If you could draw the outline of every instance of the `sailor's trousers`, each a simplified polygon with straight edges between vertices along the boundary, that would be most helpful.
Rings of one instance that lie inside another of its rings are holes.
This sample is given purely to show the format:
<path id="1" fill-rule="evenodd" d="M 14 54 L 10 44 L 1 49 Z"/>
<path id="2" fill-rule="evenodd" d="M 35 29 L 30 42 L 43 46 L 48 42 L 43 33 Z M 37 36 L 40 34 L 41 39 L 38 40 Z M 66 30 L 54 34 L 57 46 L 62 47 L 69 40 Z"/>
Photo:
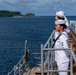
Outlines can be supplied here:
<path id="1" fill-rule="evenodd" d="M 58 70 L 68 70 L 69 62 L 70 61 L 65 62 L 61 62 L 57 61 Z M 68 72 L 59 72 L 59 75 L 68 75 Z"/>

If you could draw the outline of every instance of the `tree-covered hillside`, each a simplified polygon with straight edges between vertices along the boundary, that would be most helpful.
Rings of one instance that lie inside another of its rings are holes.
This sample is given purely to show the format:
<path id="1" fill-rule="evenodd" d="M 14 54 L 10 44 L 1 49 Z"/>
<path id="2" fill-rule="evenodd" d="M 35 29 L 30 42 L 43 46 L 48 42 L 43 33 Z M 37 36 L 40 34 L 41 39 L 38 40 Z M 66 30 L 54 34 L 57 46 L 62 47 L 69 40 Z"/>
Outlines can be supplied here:
<path id="1" fill-rule="evenodd" d="M 21 15 L 21 13 L 19 12 L 13 12 L 4 10 L 0 10 L 0 17 L 11 17 L 17 15 Z"/>

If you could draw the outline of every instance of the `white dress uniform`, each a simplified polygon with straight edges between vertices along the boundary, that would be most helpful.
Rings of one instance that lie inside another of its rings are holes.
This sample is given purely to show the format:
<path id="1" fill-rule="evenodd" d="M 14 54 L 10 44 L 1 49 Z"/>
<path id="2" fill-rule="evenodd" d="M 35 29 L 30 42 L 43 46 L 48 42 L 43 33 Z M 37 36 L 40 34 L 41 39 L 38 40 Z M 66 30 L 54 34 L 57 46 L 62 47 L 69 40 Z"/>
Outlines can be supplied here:
<path id="1" fill-rule="evenodd" d="M 58 70 L 68 70 L 69 60 L 70 50 L 56 50 L 55 53 L 55 61 L 57 62 Z M 62 32 L 61 36 L 58 38 L 54 46 L 56 48 L 60 48 L 65 49 L 63 48 L 68 48 L 68 36 L 66 32 Z M 68 72 L 59 72 L 59 75 L 68 75 Z"/>
<path id="2" fill-rule="evenodd" d="M 69 23 L 66 17 L 64 12 L 63 11 L 59 11 L 55 13 L 57 14 L 56 15 L 62 18 L 64 17 L 66 22 L 65 24 L 67 27 L 65 30 L 65 31 L 68 35 L 70 33 L 69 24 Z M 55 31 L 55 40 L 59 34 L 59 32 Z"/>
<path id="3" fill-rule="evenodd" d="M 59 51 L 61 50 L 58 51 L 57 49 L 55 52 L 55 61 L 56 61 L 58 66 L 58 70 L 68 70 L 69 61 L 69 57 L 70 51 L 66 50 L 68 51 L 64 50 Z M 68 48 L 68 37 L 66 33 L 67 32 L 63 32 L 62 34 L 56 42 L 55 44 L 55 48 Z M 59 72 L 59 75 L 68 75 L 67 72 Z"/>

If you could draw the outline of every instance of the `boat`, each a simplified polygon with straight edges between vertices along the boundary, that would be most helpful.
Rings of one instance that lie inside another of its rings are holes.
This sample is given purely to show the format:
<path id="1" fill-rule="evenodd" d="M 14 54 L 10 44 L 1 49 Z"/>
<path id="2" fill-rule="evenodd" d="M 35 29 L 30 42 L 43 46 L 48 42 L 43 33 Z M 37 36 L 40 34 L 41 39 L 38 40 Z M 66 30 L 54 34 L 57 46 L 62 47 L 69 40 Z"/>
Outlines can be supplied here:
<path id="1" fill-rule="evenodd" d="M 28 63 L 28 61 L 31 57 L 30 56 L 30 48 L 29 50 L 27 43 L 27 39 L 25 42 L 25 50 L 24 54 L 20 60 L 13 68 L 10 72 L 9 71 L 7 75 L 57 75 L 59 71 L 60 72 L 68 72 L 69 74 L 70 75 L 76 75 L 76 21 L 70 21 L 70 31 L 69 37 L 69 41 L 68 45 L 69 43 L 69 48 L 64 49 L 66 50 L 70 50 L 71 51 L 70 56 L 70 64 L 68 70 L 58 70 L 57 67 L 54 56 L 54 52 L 56 49 L 57 48 L 52 48 L 52 46 L 54 34 L 55 31 L 54 30 L 45 44 L 43 44 L 45 45 L 41 44 L 41 53 L 32 53 L 32 55 L 36 55 L 37 56 L 33 58 L 38 59 L 40 60 L 36 63 L 36 66 L 34 62 L 32 67 L 29 67 L 33 64 L 32 63 Z M 60 50 L 64 50 L 62 49 L 57 49 Z"/>

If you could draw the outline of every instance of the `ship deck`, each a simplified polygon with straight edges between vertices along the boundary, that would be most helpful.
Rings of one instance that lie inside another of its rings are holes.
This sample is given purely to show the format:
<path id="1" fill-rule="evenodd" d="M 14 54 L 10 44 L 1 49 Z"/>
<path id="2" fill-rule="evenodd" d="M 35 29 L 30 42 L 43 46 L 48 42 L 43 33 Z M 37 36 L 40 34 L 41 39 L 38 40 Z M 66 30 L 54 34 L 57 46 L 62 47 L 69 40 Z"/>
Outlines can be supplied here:
<path id="1" fill-rule="evenodd" d="M 76 55 L 76 31 L 73 31 L 71 28 L 70 31 L 71 29 L 71 34 L 69 35 L 70 41 L 71 42 L 73 46 L 73 50 L 75 53 Z M 76 64 L 73 60 L 73 74 L 76 75 Z"/>
<path id="2" fill-rule="evenodd" d="M 72 47 L 74 52 L 75 52 L 76 55 L 76 38 L 75 40 L 76 36 L 76 31 L 73 31 L 71 28 L 71 33 L 69 35 L 69 40 L 71 44 L 72 42 L 73 47 Z M 40 67 L 36 67 L 32 68 L 26 71 L 28 71 L 26 74 L 26 72 L 22 75 L 41 75 L 41 72 Z M 76 75 L 76 64 L 73 60 L 73 74 Z M 47 75 L 47 73 L 44 73 L 44 75 Z M 50 73 L 50 75 L 51 75 L 51 74 Z M 56 74 L 55 73 L 55 75 L 56 75 Z"/>

